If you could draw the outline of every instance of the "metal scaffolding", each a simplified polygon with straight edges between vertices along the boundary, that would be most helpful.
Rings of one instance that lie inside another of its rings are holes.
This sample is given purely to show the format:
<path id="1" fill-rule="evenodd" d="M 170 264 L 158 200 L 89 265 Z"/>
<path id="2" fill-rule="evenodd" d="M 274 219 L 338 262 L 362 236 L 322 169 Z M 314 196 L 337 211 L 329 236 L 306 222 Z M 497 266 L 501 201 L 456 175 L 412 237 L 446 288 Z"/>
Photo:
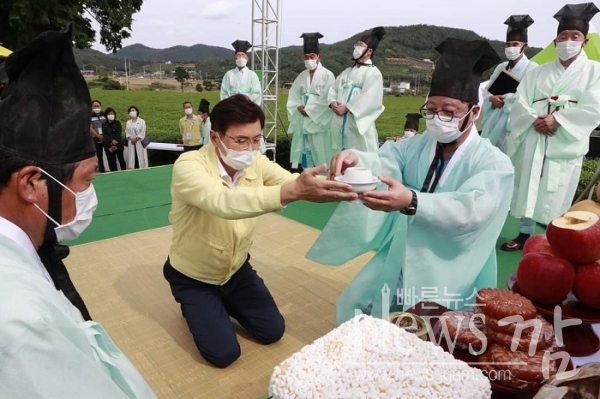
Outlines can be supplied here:
<path id="1" fill-rule="evenodd" d="M 252 17 L 252 40 L 253 48 L 251 60 L 251 68 L 260 76 L 263 93 L 262 107 L 265 114 L 265 124 L 264 135 L 267 141 L 266 148 L 272 152 L 273 159 L 275 161 L 278 130 L 276 125 L 279 119 L 278 103 L 280 30 L 281 0 L 253 0 Z"/>

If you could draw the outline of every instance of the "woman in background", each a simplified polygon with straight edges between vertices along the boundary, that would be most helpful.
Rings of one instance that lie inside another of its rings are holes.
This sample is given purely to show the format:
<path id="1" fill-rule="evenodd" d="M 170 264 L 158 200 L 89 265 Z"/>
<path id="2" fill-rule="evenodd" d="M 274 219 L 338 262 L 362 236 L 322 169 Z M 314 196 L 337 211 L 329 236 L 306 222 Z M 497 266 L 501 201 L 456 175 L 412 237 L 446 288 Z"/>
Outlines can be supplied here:
<path id="1" fill-rule="evenodd" d="M 148 168 L 148 156 L 146 148 L 143 146 L 142 141 L 146 136 L 146 124 L 144 120 L 139 117 L 139 109 L 135 106 L 130 106 L 128 111 L 130 118 L 126 124 L 126 138 L 128 141 L 128 160 L 127 164 L 130 169 L 139 168 Z"/>
<path id="2" fill-rule="evenodd" d="M 116 113 L 114 109 L 109 107 L 105 110 L 106 120 L 102 127 L 104 141 L 104 145 L 110 170 L 113 172 L 118 171 L 117 164 L 117 158 L 118 158 L 120 169 L 125 171 L 126 165 L 123 154 L 124 150 L 124 144 L 122 136 L 122 127 L 120 123 L 116 118 Z"/>

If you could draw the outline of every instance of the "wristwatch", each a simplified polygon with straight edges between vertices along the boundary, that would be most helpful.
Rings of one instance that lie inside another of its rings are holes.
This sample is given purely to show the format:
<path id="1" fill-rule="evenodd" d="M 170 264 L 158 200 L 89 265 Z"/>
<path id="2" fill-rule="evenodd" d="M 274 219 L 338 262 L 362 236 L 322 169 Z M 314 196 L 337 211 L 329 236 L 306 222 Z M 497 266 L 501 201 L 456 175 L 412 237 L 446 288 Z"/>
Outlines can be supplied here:
<path id="1" fill-rule="evenodd" d="M 407 215 L 414 215 L 416 214 L 417 206 L 417 195 L 415 191 L 411 190 L 412 195 L 412 199 L 410 204 L 405 208 L 400 210 L 401 213 Z"/>

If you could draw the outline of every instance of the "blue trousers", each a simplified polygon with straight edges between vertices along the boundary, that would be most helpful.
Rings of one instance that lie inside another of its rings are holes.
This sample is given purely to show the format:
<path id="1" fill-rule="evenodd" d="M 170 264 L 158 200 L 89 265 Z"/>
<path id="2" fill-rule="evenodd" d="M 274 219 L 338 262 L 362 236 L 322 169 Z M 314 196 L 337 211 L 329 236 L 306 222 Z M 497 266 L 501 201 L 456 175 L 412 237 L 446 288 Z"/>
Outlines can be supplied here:
<path id="1" fill-rule="evenodd" d="M 204 283 L 186 276 L 174 269 L 168 258 L 163 268 L 164 276 L 170 285 L 173 296 L 180 306 L 196 345 L 204 358 L 213 365 L 224 369 L 240 357 L 241 353 L 234 326 L 229 317 L 233 318 L 260 343 L 269 344 L 276 342 L 283 336 L 285 329 L 285 322 L 264 282 L 250 265 L 249 258 L 227 283 L 221 286 Z"/>

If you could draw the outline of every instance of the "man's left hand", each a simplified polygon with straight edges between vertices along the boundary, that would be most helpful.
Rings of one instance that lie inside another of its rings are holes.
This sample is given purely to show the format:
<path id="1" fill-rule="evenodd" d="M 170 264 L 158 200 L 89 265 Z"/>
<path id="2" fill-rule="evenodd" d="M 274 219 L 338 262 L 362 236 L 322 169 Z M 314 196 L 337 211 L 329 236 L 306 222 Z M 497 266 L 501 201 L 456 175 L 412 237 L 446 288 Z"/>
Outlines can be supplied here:
<path id="1" fill-rule="evenodd" d="M 334 109 L 334 111 L 338 116 L 342 116 L 349 112 L 348 108 L 344 105 L 340 105 Z"/>
<path id="2" fill-rule="evenodd" d="M 396 211 L 407 208 L 412 201 L 412 192 L 401 183 L 389 177 L 382 177 L 378 178 L 388 186 L 388 191 L 372 191 L 361 194 L 359 198 L 363 201 L 364 205 L 373 210 L 377 210 L 389 212 Z"/>
<path id="3" fill-rule="evenodd" d="M 545 116 L 539 116 L 533 124 L 533 127 L 536 131 L 549 137 L 554 136 L 559 125 L 553 115 L 547 115 Z"/>

